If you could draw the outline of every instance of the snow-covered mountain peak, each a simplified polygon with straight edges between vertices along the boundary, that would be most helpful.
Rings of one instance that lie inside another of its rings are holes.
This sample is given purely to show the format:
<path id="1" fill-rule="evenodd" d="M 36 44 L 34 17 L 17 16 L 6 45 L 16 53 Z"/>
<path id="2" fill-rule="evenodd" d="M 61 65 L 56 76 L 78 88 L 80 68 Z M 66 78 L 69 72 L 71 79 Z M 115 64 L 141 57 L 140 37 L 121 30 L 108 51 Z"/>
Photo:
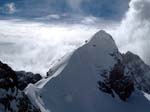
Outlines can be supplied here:
<path id="1" fill-rule="evenodd" d="M 111 38 L 113 40 L 111 36 L 106 32 L 103 30 L 101 30 L 97 32 L 93 37 L 93 39 L 98 38 L 96 39 L 100 38 L 98 39 L 103 38 Z"/>
<path id="2" fill-rule="evenodd" d="M 130 73 L 130 68 L 125 65 L 124 61 L 125 57 L 119 52 L 117 47 L 114 41 L 111 36 L 102 30 L 97 33 L 93 36 L 89 42 L 85 42 L 87 43 L 75 51 L 66 59 L 60 63 L 56 70 L 50 69 L 50 74 L 54 76 L 48 76 L 48 78 L 41 81 L 34 86 L 29 85 L 26 89 L 26 92 L 29 97 L 34 103 L 38 107 L 39 107 L 42 112 L 58 112 L 101 112 L 99 111 L 106 112 L 134 112 L 132 111 L 140 112 L 144 111 L 145 112 L 149 112 L 150 108 L 150 103 L 141 91 L 134 90 L 134 83 L 130 76 L 125 75 Z M 145 87 L 145 83 L 143 83 L 142 87 Z M 126 103 L 122 101 L 127 101 Z"/>
<path id="3" fill-rule="evenodd" d="M 93 69 L 98 69 L 95 71 L 98 71 L 100 75 L 101 74 L 100 72 L 108 71 L 109 72 L 117 62 L 118 60 L 122 60 L 121 54 L 119 52 L 115 42 L 110 35 L 103 30 L 101 30 L 95 34 L 88 43 L 83 46 L 74 52 L 76 53 L 74 54 L 78 53 L 82 59 L 82 61 L 86 62 L 85 65 L 87 65 L 87 63 L 90 63 L 91 66 L 95 68 Z"/>
<path id="4" fill-rule="evenodd" d="M 128 70 L 127 74 L 131 76 L 133 79 L 136 87 L 140 88 L 139 89 L 148 93 L 150 93 L 150 66 L 146 65 L 144 62 L 138 55 L 134 54 L 133 53 L 128 51 L 126 54 L 123 54 L 123 62 L 126 68 L 127 70 L 128 68 Z"/>
<path id="5" fill-rule="evenodd" d="M 94 46 L 98 45 L 100 49 L 101 48 L 104 47 L 102 48 L 106 47 L 108 49 L 118 49 L 115 43 L 115 42 L 111 36 L 112 35 L 110 35 L 103 30 L 101 30 L 97 32 L 91 39 L 89 43 L 90 44 L 92 44 Z M 111 48 L 108 48 L 109 47 Z"/>
<path id="6" fill-rule="evenodd" d="M 69 59 L 68 63 L 61 72 L 60 72 L 58 76 L 56 71 L 53 75 L 57 77 L 49 78 L 48 80 L 44 87 L 40 90 L 40 93 L 43 99 L 46 109 L 48 109 L 53 112 L 69 112 L 67 111 L 76 112 L 96 112 L 101 109 L 98 106 L 102 104 L 99 102 L 103 101 L 103 97 L 99 99 L 99 95 L 105 96 L 105 94 L 100 91 L 98 87 L 98 81 L 102 79 L 101 74 L 105 73 L 105 75 L 108 75 L 110 71 L 114 66 L 117 62 L 117 60 L 120 54 L 119 53 L 114 41 L 110 37 L 108 34 L 103 31 L 100 31 L 92 37 L 92 39 L 87 43 L 78 49 L 73 53 Z M 111 95 L 109 97 L 112 101 Z M 57 71 L 61 71 L 58 68 Z M 62 68 L 61 66 L 60 69 Z M 30 97 L 30 92 L 29 95 Z"/>
<path id="7" fill-rule="evenodd" d="M 129 51 L 125 53 L 124 56 L 125 58 L 126 56 L 126 61 L 130 62 L 128 61 L 134 61 L 141 60 L 139 56 L 132 53 L 132 52 Z"/>

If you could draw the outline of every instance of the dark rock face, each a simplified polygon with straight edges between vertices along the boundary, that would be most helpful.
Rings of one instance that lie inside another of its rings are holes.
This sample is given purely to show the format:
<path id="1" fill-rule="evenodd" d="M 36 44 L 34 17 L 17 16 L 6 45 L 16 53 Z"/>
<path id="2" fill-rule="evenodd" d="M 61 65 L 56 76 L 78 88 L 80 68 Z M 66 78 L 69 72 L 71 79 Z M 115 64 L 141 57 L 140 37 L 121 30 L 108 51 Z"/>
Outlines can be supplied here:
<path id="1" fill-rule="evenodd" d="M 123 54 L 123 62 L 125 65 L 126 70 L 128 70 L 126 74 L 129 76 L 131 76 L 134 81 L 136 87 L 141 90 L 145 92 L 150 93 L 150 67 L 144 63 L 140 57 L 130 52 L 125 53 L 127 54 Z"/>
<path id="2" fill-rule="evenodd" d="M 111 54 L 111 56 L 115 57 L 116 60 L 118 60 L 118 62 L 110 72 L 109 75 L 109 77 L 103 77 L 106 78 L 102 81 L 100 81 L 98 82 L 99 86 L 99 89 L 104 92 L 111 94 L 114 98 L 115 97 L 113 92 L 114 92 L 124 101 L 125 101 L 129 98 L 132 93 L 134 89 L 135 88 L 136 88 L 143 91 L 147 93 L 150 93 L 150 67 L 143 62 L 140 57 L 130 52 L 125 53 L 127 54 L 121 54 L 122 58 L 120 61 L 115 55 L 116 53 Z M 101 74 L 101 76 L 105 76 L 105 74 Z"/>
<path id="3" fill-rule="evenodd" d="M 104 74 L 100 74 L 103 78 L 104 76 L 104 80 L 98 82 L 99 86 L 99 88 L 100 90 L 109 94 L 111 94 L 112 97 L 116 97 L 115 96 L 114 92 L 118 95 L 121 100 L 126 101 L 131 95 L 134 90 L 134 81 L 131 75 L 129 75 L 127 74 L 131 72 L 126 66 L 126 64 L 124 59 L 125 59 L 121 53 L 120 54 L 118 50 L 114 52 L 109 55 L 112 56 L 116 61 L 116 63 L 109 73 L 109 75 L 104 75 L 108 73 L 106 72 L 102 73 Z"/>
<path id="4" fill-rule="evenodd" d="M 4 63 L 0 62 L 0 70 L 1 76 L 0 74 L 0 79 L 5 78 L 6 79 L 10 78 L 14 80 L 16 82 L 13 82 L 17 84 L 17 77 L 15 73 L 16 72 L 12 70 L 7 64 L 2 64 Z"/>
<path id="5" fill-rule="evenodd" d="M 121 64 L 117 64 L 110 73 L 109 80 L 110 85 L 111 83 L 111 88 L 117 93 L 121 100 L 122 99 L 124 101 L 126 101 L 130 96 L 134 90 L 134 83 L 131 78 L 130 76 L 125 76 L 124 73 L 124 66 Z"/>
<path id="6" fill-rule="evenodd" d="M 2 111 L 7 112 L 40 112 L 35 106 L 31 104 L 30 99 L 29 101 L 28 97 L 24 94 L 25 93 L 18 88 L 19 86 L 19 81 L 17 77 L 16 72 L 11 69 L 8 65 L 4 64 L 1 61 L 0 64 L 0 103 L 2 106 L 0 108 Z"/>
<path id="7" fill-rule="evenodd" d="M 109 77 L 104 80 L 103 82 L 99 81 L 98 83 L 99 85 L 99 89 L 104 92 L 108 93 L 112 95 L 112 97 L 115 97 L 114 92 L 118 95 L 121 100 L 126 101 L 130 96 L 134 90 L 134 83 L 131 78 L 130 76 L 125 76 L 124 73 L 124 67 L 121 63 L 117 63 L 119 64 L 116 64 L 110 73 Z"/>
<path id="8" fill-rule="evenodd" d="M 26 86 L 30 83 L 34 84 L 38 81 L 42 79 L 41 75 L 39 74 L 34 74 L 31 72 L 20 71 L 16 72 L 16 73 L 18 81 L 18 87 L 20 90 L 24 90 L 26 88 L 24 87 L 28 87 Z"/>

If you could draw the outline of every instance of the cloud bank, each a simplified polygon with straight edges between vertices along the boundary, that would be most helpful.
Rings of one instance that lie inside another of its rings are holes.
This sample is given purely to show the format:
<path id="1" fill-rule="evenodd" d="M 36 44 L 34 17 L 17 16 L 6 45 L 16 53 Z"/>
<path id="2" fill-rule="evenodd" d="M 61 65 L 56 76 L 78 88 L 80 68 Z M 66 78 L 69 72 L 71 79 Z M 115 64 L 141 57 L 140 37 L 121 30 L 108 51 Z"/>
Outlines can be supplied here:
<path id="1" fill-rule="evenodd" d="M 132 0 L 129 5 L 130 7 L 126 14 L 125 18 L 122 21 L 120 26 L 112 32 L 112 34 L 115 38 L 119 47 L 122 52 L 125 52 L 129 50 L 141 56 L 147 64 L 150 64 L 150 49 L 149 51 L 150 45 L 150 9 L 150 0 Z"/>
<path id="2" fill-rule="evenodd" d="M 22 70 L 31 71 L 35 73 L 40 73 L 43 75 L 45 75 L 49 68 L 67 53 L 72 52 L 72 51 L 80 46 L 85 43 L 85 40 L 89 39 L 94 33 L 98 31 L 98 29 L 94 27 L 90 26 L 78 25 L 60 25 L 62 24 L 55 25 L 51 24 L 49 25 L 44 23 L 34 22 L 25 21 L 7 20 L 0 20 L 0 25 L 4 27 L 0 27 L 0 60 L 7 63 L 8 64 L 13 68 L 16 70 Z"/>
<path id="3" fill-rule="evenodd" d="M 108 25 L 107 27 L 108 21 L 104 21 L 92 16 L 85 16 L 81 21 L 82 25 L 76 24 L 68 24 L 64 25 L 60 24 L 41 23 L 37 22 L 22 21 L 16 22 L 17 21 L 0 20 L 0 25 L 4 27 L 0 27 L 0 59 L 5 62 L 11 65 L 14 69 L 18 70 L 22 69 L 28 71 L 39 72 L 43 74 L 50 68 L 51 64 L 55 63 L 55 60 L 57 60 L 61 57 L 67 53 L 72 51 L 84 43 L 85 40 L 89 38 L 100 29 L 104 29 L 110 33 L 114 38 L 121 52 L 125 52 L 129 50 L 141 56 L 147 64 L 150 64 L 150 49 L 149 51 L 150 45 L 150 12 L 149 14 L 150 6 L 150 0 L 132 0 L 129 5 L 129 8 L 125 16 L 120 24 L 116 27 L 114 27 L 113 23 L 108 23 L 112 25 Z M 60 15 L 54 14 L 49 16 L 51 18 L 60 19 Z M 80 3 L 87 0 L 78 0 L 75 7 L 76 9 Z M 70 4 L 75 4 L 73 0 L 72 0 Z M 12 6 L 8 6 L 12 12 Z M 96 25 L 100 26 L 102 27 L 97 27 Z"/>

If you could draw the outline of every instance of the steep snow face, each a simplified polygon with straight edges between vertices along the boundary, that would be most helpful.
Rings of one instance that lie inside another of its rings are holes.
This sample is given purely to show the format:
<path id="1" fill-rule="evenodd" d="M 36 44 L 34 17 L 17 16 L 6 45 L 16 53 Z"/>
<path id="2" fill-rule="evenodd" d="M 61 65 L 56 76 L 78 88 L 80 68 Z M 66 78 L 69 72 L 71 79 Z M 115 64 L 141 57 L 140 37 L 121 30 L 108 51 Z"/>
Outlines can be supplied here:
<path id="1" fill-rule="evenodd" d="M 98 81 L 103 79 L 105 77 L 109 77 L 109 73 L 118 62 L 122 60 L 122 57 L 118 50 L 114 41 L 111 36 L 104 31 L 100 31 L 94 35 L 92 39 L 83 46 L 77 50 L 69 57 L 65 66 L 61 72 L 58 68 L 59 75 L 57 71 L 52 75 L 56 77 L 45 79 L 46 83 L 42 84 L 42 80 L 38 85 L 39 89 L 35 91 L 33 90 L 31 85 L 27 88 L 26 92 L 29 97 L 36 93 L 34 97 L 39 99 L 39 102 L 35 101 L 38 99 L 34 99 L 37 106 L 42 106 L 40 110 L 48 110 L 51 112 L 107 112 L 149 112 L 150 108 L 150 103 L 144 95 L 140 92 L 136 90 L 132 95 L 128 101 L 129 102 L 123 102 L 117 97 L 114 98 L 109 95 L 105 93 L 100 91 L 98 87 Z M 102 76 L 103 73 L 106 76 Z M 41 83 L 42 89 L 40 86 Z M 38 95 L 37 93 L 38 90 Z"/>
<path id="2" fill-rule="evenodd" d="M 65 112 L 69 111 L 76 112 L 89 112 L 96 111 L 100 110 L 101 107 L 99 105 L 101 100 L 97 98 L 100 96 L 100 92 L 98 89 L 98 85 L 97 83 L 100 78 L 99 72 L 103 70 L 107 70 L 109 72 L 114 65 L 117 61 L 110 54 L 118 50 L 114 42 L 109 35 L 108 35 L 103 31 L 101 31 L 94 35 L 94 36 L 90 41 L 90 42 L 86 44 L 82 47 L 75 51 L 71 57 L 68 64 L 65 68 L 57 77 L 52 79 L 41 89 L 40 93 L 43 99 L 45 106 L 53 112 Z"/>
<path id="3" fill-rule="evenodd" d="M 84 67 L 85 66 L 89 63 L 89 66 L 90 64 L 92 68 L 93 67 L 97 69 L 96 71 L 98 72 L 107 71 L 109 72 L 112 67 L 117 63 L 117 59 L 122 59 L 121 58 L 121 55 L 119 54 L 118 49 L 114 41 L 110 35 L 105 32 L 105 31 L 102 30 L 100 31 L 94 35 L 92 39 L 91 39 L 89 43 L 85 44 L 84 46 L 79 49 L 78 48 L 77 54 L 79 54 L 82 59 L 79 60 L 83 60 L 85 63 Z M 111 55 L 114 54 L 115 56 L 115 57 Z M 115 58 L 116 56 L 117 58 L 116 60 Z M 101 74 L 100 72 L 99 74 Z"/>

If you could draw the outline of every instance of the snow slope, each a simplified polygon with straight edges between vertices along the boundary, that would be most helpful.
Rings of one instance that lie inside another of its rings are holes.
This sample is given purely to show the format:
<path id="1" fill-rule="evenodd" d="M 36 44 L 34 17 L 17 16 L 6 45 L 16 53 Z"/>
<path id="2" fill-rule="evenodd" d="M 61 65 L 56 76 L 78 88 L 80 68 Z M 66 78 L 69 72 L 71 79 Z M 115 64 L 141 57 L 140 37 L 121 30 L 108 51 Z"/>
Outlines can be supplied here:
<path id="1" fill-rule="evenodd" d="M 150 112 L 150 102 L 147 97 L 149 96 L 136 89 L 126 103 L 124 102 L 115 95 L 116 97 L 114 98 L 107 94 L 99 90 L 98 85 L 98 81 L 103 80 L 104 76 L 99 75 L 105 73 L 106 77 L 108 77 L 110 72 L 114 66 L 118 61 L 118 60 L 122 60 L 122 56 L 118 51 L 117 47 L 114 41 L 111 36 L 104 31 L 100 31 L 94 35 L 92 39 L 83 46 L 75 51 L 72 55 L 68 57 L 67 64 L 66 62 L 64 67 L 63 63 L 57 70 L 60 72 L 54 72 L 52 77 L 47 78 L 43 81 L 38 82 L 37 86 L 29 85 L 26 89 L 26 93 L 29 97 L 35 104 L 37 106 L 39 106 L 42 112 L 48 112 L 46 111 L 53 112 Z M 33 96 L 34 92 L 38 93 Z M 63 69 L 61 69 L 62 67 L 63 65 Z"/>

